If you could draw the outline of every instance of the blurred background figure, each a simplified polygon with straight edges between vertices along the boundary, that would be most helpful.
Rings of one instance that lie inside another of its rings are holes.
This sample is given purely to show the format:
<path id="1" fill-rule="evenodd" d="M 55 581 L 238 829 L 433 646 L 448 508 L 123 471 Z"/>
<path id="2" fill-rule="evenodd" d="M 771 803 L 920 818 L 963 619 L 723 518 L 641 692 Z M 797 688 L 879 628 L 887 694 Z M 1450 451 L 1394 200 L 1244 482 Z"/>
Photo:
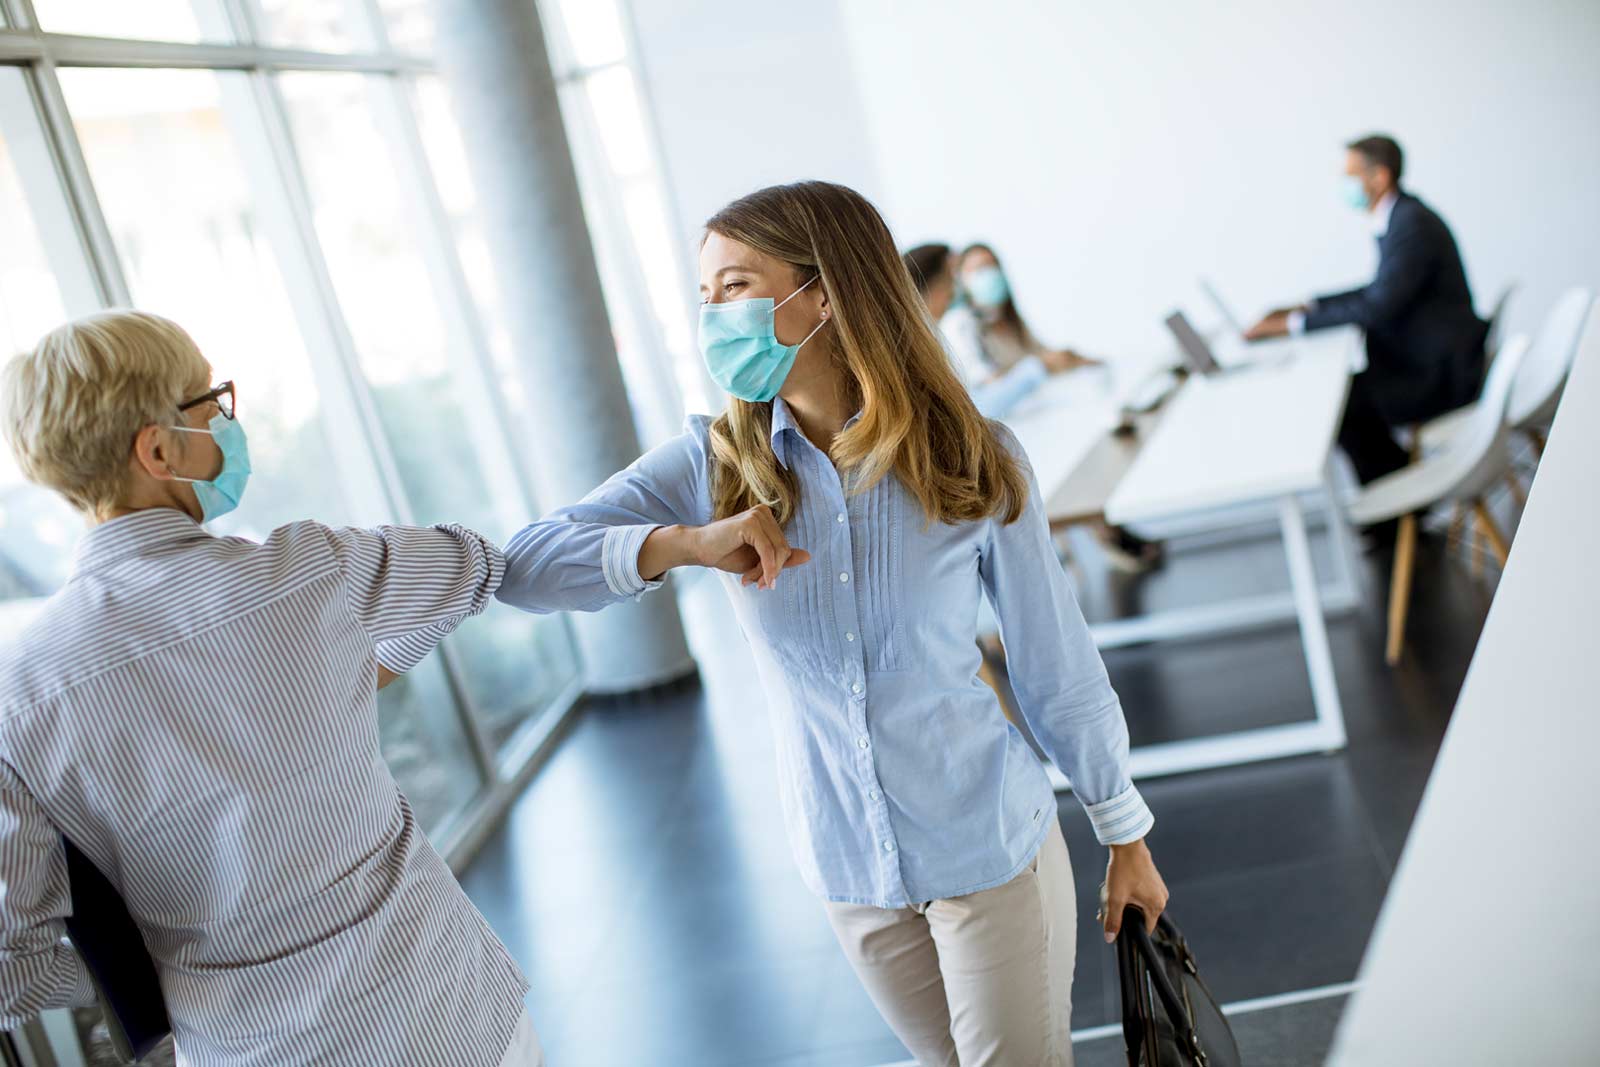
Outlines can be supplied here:
<path id="1" fill-rule="evenodd" d="M 1348 144 L 1343 189 L 1350 207 L 1365 212 L 1377 241 L 1380 256 L 1375 278 L 1367 286 L 1314 298 L 1307 304 L 1272 311 L 1245 334 L 1248 340 L 1257 340 L 1352 324 L 1364 329 L 1368 366 L 1354 377 L 1338 438 L 1363 484 L 1406 466 L 1410 457 L 1395 439 L 1395 431 L 1472 402 L 1482 383 L 1487 323 L 1476 315 L 1462 259 L 1450 229 L 1436 211 L 1401 187 L 1404 158 L 1400 145 L 1388 135 L 1370 135 Z"/>
<path id="2" fill-rule="evenodd" d="M 957 271 L 959 289 L 976 322 L 980 359 L 998 373 L 1007 370 L 1029 357 L 1037 358 L 1052 372 L 1066 371 L 1097 362 L 1070 349 L 1046 347 L 1031 331 L 1019 311 L 1009 279 L 997 255 L 989 245 L 975 242 L 962 251 Z"/>

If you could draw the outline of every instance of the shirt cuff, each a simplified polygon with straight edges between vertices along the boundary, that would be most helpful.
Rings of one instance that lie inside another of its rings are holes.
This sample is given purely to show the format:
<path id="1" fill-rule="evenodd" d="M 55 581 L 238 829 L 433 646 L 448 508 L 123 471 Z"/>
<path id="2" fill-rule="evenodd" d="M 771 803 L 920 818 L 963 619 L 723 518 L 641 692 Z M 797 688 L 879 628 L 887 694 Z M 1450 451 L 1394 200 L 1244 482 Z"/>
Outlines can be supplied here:
<path id="1" fill-rule="evenodd" d="M 1135 786 L 1131 786 L 1109 800 L 1084 806 L 1100 843 L 1107 846 L 1132 843 L 1146 836 L 1154 825 L 1154 817 Z"/>
<path id="2" fill-rule="evenodd" d="M 646 592 L 659 588 L 664 580 L 647 581 L 640 576 L 638 562 L 645 541 L 660 524 L 612 527 L 606 531 L 602 551 L 602 569 L 607 586 L 614 595 L 623 598 L 637 599 Z"/>
<path id="3" fill-rule="evenodd" d="M 1288 332 L 1291 336 L 1300 336 L 1305 332 L 1306 316 L 1305 311 L 1293 311 L 1288 314 L 1286 324 Z"/>

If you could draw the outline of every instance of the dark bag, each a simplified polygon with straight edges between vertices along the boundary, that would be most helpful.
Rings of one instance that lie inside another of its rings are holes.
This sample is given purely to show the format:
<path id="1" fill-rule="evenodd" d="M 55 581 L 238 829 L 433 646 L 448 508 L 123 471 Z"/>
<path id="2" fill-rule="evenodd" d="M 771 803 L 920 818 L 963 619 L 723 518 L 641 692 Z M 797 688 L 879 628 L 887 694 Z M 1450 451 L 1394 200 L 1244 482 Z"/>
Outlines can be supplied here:
<path id="1" fill-rule="evenodd" d="M 1217 1002 L 1199 976 L 1194 958 L 1176 925 L 1163 913 L 1153 937 L 1146 932 L 1144 915 L 1137 907 L 1126 908 L 1116 945 L 1121 989 L 1124 1043 L 1129 1067 L 1239 1067 L 1240 1057 L 1232 1032 Z"/>
<path id="2" fill-rule="evenodd" d="M 115 887 L 71 841 L 64 841 L 74 912 L 65 920 L 70 940 L 85 963 L 101 1003 L 113 1048 L 126 1061 L 134 1061 L 150 1053 L 172 1031 L 158 976 L 141 934 Z"/>

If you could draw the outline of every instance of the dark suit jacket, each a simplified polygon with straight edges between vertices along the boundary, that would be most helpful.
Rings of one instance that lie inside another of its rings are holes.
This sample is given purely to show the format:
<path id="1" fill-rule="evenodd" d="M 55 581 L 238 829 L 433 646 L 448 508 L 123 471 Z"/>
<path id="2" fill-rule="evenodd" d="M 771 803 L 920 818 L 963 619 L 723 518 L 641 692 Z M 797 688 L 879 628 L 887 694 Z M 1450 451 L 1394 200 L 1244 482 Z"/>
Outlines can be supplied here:
<path id="1" fill-rule="evenodd" d="M 1355 323 L 1366 331 L 1369 379 L 1373 396 L 1390 424 L 1419 421 L 1472 402 L 1482 383 L 1487 325 L 1474 311 L 1465 271 L 1454 238 L 1444 221 L 1419 199 L 1401 191 L 1379 244 L 1380 260 L 1375 280 L 1361 289 L 1319 297 L 1306 315 L 1307 330 Z"/>

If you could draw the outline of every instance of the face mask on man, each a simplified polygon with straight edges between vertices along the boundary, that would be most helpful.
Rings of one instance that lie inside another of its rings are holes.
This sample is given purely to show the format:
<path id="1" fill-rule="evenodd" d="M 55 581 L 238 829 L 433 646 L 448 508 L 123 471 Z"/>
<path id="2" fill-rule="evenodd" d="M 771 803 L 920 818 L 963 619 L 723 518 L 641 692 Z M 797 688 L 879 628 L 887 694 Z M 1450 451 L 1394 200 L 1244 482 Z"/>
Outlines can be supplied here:
<path id="1" fill-rule="evenodd" d="M 698 342 L 710 376 L 729 394 L 749 402 L 767 402 L 776 397 L 792 368 L 799 349 L 826 324 L 826 315 L 798 345 L 784 345 L 777 341 L 774 331 L 775 311 L 818 279 L 817 275 L 776 304 L 772 298 L 757 298 L 713 304 L 705 303 L 700 306 Z"/>
<path id="2" fill-rule="evenodd" d="M 1341 188 L 1342 197 L 1351 208 L 1364 211 L 1369 208 L 1369 200 L 1363 183 L 1360 177 L 1348 174 L 1343 176 Z"/>
<path id="3" fill-rule="evenodd" d="M 168 428 L 182 432 L 212 435 L 223 457 L 222 469 L 214 479 L 193 479 L 174 476 L 174 480 L 192 484 L 202 510 L 202 522 L 208 522 L 235 509 L 243 496 L 251 470 L 246 435 L 239 421 L 220 413 L 210 418 L 207 430 L 175 425 Z"/>
<path id="4" fill-rule="evenodd" d="M 973 303 L 984 308 L 998 308 L 1009 298 L 1009 286 L 1005 276 L 997 266 L 985 266 L 975 270 L 965 276 L 963 286 Z"/>

